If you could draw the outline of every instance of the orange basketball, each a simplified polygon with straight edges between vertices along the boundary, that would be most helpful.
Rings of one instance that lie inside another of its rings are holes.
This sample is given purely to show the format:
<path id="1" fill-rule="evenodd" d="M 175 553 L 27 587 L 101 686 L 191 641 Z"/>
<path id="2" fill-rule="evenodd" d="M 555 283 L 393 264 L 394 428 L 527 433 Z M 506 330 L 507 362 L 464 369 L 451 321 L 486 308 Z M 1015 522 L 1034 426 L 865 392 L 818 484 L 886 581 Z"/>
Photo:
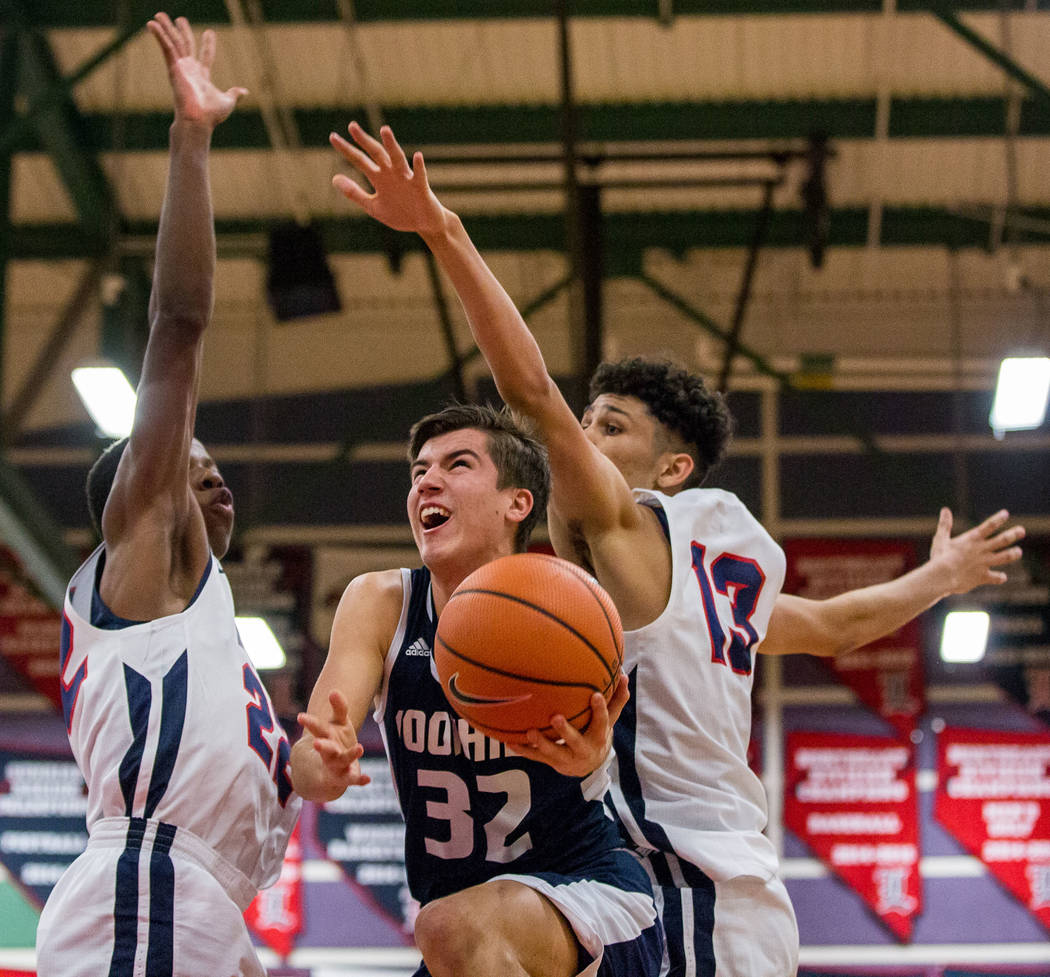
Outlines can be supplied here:
<path id="1" fill-rule="evenodd" d="M 584 730 L 591 719 L 590 698 L 596 690 L 610 698 L 622 664 L 622 629 L 619 615 L 609 595 L 587 572 L 564 560 L 537 552 L 506 556 L 485 565 L 462 581 L 439 616 L 434 654 L 436 668 L 446 695 L 456 712 L 478 730 L 509 744 L 522 743 L 529 728 L 551 733 L 550 716 L 561 713 L 578 729 Z"/>

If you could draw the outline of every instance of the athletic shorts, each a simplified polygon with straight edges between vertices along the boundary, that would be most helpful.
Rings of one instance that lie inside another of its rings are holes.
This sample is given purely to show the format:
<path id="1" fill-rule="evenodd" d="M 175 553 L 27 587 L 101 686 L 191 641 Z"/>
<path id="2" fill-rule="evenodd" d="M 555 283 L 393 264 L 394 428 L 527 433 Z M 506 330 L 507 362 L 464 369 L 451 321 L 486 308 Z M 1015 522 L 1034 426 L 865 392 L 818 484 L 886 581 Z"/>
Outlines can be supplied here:
<path id="1" fill-rule="evenodd" d="M 784 884 L 776 877 L 768 880 L 751 876 L 741 876 L 715 883 L 696 866 L 659 851 L 642 857 L 653 884 L 654 894 L 664 927 L 666 945 L 660 977 L 747 977 L 794 977 L 798 967 L 799 939 L 795 915 Z"/>
<path id="2" fill-rule="evenodd" d="M 192 833 L 154 820 L 115 818 L 101 821 L 93 827 L 88 847 L 65 872 L 47 900 L 37 929 L 37 972 L 40 977 L 142 977 L 147 973 L 186 977 L 266 977 L 253 946 L 238 901 L 246 907 L 256 891 L 244 876 Z"/>
<path id="3" fill-rule="evenodd" d="M 616 849 L 600 862 L 589 866 L 586 874 L 563 875 L 558 873 L 510 874 L 496 876 L 492 881 L 507 880 L 518 882 L 541 893 L 560 911 L 572 928 L 581 946 L 579 977 L 658 977 L 663 950 L 663 938 L 649 880 L 637 857 L 625 849 Z M 431 977 L 424 963 L 413 977 Z"/>

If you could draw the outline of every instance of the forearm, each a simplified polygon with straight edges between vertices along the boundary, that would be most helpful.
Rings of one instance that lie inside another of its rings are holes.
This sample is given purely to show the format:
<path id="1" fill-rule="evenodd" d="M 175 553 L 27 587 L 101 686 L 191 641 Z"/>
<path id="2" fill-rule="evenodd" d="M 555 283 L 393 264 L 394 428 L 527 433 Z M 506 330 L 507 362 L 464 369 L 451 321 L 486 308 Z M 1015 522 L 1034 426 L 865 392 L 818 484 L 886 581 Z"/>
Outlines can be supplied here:
<path id="1" fill-rule="evenodd" d="M 513 408 L 535 418 L 549 401 L 553 386 L 539 347 L 512 300 L 478 252 L 457 215 L 447 210 L 442 232 L 423 234 L 424 240 L 453 284 L 468 319 L 473 336 L 488 364 L 503 399 Z"/>
<path id="2" fill-rule="evenodd" d="M 150 300 L 150 328 L 162 322 L 177 323 L 181 329 L 203 330 L 211 317 L 215 263 L 215 242 L 209 171 L 209 150 L 213 127 L 207 123 L 176 120 L 170 131 L 170 152 L 168 180 L 159 223 L 153 284 Z"/>
<path id="3" fill-rule="evenodd" d="M 772 654 L 805 653 L 828 657 L 846 653 L 892 633 L 936 603 L 950 592 L 950 586 L 942 567 L 931 561 L 894 580 L 854 590 L 823 600 L 809 600 L 789 595 L 781 595 L 776 603 L 766 640 L 760 647 L 761 651 Z"/>

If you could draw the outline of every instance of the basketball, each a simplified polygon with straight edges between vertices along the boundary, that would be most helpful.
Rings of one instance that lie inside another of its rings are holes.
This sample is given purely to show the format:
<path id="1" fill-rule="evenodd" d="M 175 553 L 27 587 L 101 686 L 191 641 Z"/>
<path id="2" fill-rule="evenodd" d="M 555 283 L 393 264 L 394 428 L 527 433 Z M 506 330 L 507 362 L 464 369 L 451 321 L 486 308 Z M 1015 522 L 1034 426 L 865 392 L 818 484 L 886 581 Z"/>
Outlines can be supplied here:
<path id="1" fill-rule="evenodd" d="M 550 716 L 561 713 L 576 729 L 585 730 L 591 718 L 590 699 L 595 690 L 610 698 L 622 665 L 622 626 L 612 599 L 588 573 L 565 560 L 539 553 L 523 553 L 500 558 L 481 567 L 462 581 L 439 616 L 434 653 L 435 665 L 446 696 L 458 715 L 478 730 L 508 744 L 523 743 L 529 728 L 551 735 Z"/>

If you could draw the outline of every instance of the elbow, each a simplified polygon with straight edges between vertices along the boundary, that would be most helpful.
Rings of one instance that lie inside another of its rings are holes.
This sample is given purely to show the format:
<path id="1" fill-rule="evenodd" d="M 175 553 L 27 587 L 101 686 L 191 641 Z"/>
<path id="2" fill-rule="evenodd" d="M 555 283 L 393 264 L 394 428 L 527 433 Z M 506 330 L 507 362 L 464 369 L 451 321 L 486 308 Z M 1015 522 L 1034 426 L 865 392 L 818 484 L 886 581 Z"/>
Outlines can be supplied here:
<path id="1" fill-rule="evenodd" d="M 150 325 L 150 332 L 172 335 L 191 341 L 200 339 L 206 330 L 210 317 L 210 311 L 203 307 L 194 307 L 188 304 L 180 308 L 172 307 L 158 300 L 157 306 L 151 310 Z"/>
<path id="2" fill-rule="evenodd" d="M 560 395 L 556 385 L 544 369 L 531 376 L 523 376 L 513 389 L 499 389 L 502 398 L 514 410 L 530 418 L 538 418 L 543 416 Z"/>

